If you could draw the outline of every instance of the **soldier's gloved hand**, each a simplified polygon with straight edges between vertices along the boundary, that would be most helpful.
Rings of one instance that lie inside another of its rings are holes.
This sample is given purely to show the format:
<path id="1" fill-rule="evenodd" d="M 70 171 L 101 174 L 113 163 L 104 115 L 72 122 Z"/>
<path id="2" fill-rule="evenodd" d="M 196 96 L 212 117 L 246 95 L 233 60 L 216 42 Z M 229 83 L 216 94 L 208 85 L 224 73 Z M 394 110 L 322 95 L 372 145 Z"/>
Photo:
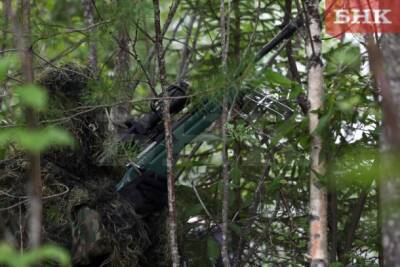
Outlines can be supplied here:
<path id="1" fill-rule="evenodd" d="M 107 255 L 111 253 L 112 250 L 110 244 L 106 231 L 102 223 L 100 214 L 95 210 L 87 206 L 83 205 L 73 212 L 72 237 L 72 253 L 74 266 L 86 266 L 94 260 L 103 258 Z"/>
<path id="2" fill-rule="evenodd" d="M 167 193 L 167 181 L 166 177 L 161 176 L 154 173 L 150 171 L 145 171 L 141 176 L 137 177 L 129 184 L 124 187 L 119 193 L 133 205 L 137 213 L 142 215 L 149 214 L 159 211 L 165 207 L 166 207 L 168 198 Z"/>
<path id="3" fill-rule="evenodd" d="M 124 123 L 128 128 L 128 134 L 135 134 L 144 135 L 148 132 L 147 131 L 146 127 L 141 124 L 141 123 L 136 120 L 132 118 L 124 122 Z"/>

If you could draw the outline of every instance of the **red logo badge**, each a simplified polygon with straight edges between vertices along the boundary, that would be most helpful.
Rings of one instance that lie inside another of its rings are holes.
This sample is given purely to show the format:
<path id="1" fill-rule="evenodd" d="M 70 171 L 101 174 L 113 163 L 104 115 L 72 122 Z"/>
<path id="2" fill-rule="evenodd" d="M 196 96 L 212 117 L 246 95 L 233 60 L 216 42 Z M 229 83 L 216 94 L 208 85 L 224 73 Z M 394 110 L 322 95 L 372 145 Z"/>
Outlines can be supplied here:
<path id="1" fill-rule="evenodd" d="M 380 33 L 385 32 L 400 33 L 400 0 L 325 0 L 326 28 L 328 34 L 336 37 L 340 37 L 346 33 L 372 33 L 376 32 Z"/>

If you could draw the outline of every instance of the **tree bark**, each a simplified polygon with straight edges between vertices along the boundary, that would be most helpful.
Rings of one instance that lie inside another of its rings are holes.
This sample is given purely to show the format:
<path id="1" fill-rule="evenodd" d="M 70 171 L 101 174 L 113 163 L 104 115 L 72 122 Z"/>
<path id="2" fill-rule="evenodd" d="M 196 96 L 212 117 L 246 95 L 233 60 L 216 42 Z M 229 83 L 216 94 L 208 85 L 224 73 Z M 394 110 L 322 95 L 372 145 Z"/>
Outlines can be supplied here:
<path id="1" fill-rule="evenodd" d="M 4 1 L 3 2 L 3 9 L 4 25 L 3 29 L 1 45 L 0 51 L 0 56 L 2 56 L 4 54 L 7 47 L 7 42 L 9 22 L 9 15 L 10 11 L 9 11 L 11 6 L 11 2 L 10 0 L 6 0 Z"/>
<path id="2" fill-rule="evenodd" d="M 357 202 L 353 205 L 351 207 L 349 211 L 349 215 L 348 220 L 345 225 L 344 231 L 343 250 L 340 254 L 341 258 L 341 261 L 346 267 L 349 262 L 349 257 L 348 253 L 350 253 L 355 236 L 358 225 L 368 196 L 369 190 L 369 186 L 362 189 L 359 195 Z"/>
<path id="3" fill-rule="evenodd" d="M 365 37 L 367 51 L 368 55 L 369 65 L 372 81 L 372 92 L 375 102 L 380 105 L 381 104 L 379 90 L 378 81 L 376 75 L 377 74 L 374 70 L 373 66 L 375 61 L 373 59 L 374 55 L 374 51 L 373 47 L 375 42 L 373 41 L 374 36 L 368 33 Z M 381 206 L 380 187 L 381 179 L 376 179 L 376 194 L 375 198 L 377 203 L 377 218 L 376 222 L 377 236 L 376 245 L 378 249 L 378 258 L 379 266 L 384 266 L 383 256 L 382 239 L 382 224 L 381 217 L 382 211 L 380 207 Z"/>
<path id="4" fill-rule="evenodd" d="M 338 229 L 337 225 L 338 221 L 338 212 L 337 208 L 338 204 L 336 184 L 336 180 L 334 177 L 330 177 L 329 180 L 328 207 L 329 211 L 328 213 L 329 239 L 330 237 L 329 260 L 332 262 L 336 262 L 338 258 Z"/>
<path id="5" fill-rule="evenodd" d="M 167 169 L 168 191 L 168 200 L 169 222 L 169 235 L 170 249 L 173 267 L 177 267 L 180 266 L 180 257 L 178 248 L 176 208 L 175 185 L 174 169 L 173 146 L 170 108 L 170 100 L 168 96 L 165 63 L 161 29 L 160 22 L 160 5 L 159 0 L 153 0 L 154 9 L 155 31 L 155 51 L 157 56 L 159 73 L 159 78 L 163 92 L 164 99 L 163 102 L 163 111 L 165 134 L 165 140 L 167 152 Z"/>
<path id="6" fill-rule="evenodd" d="M 129 63 L 129 35 L 128 30 L 125 23 L 121 23 L 119 26 L 118 34 L 116 38 L 117 44 L 117 53 L 115 59 L 115 67 L 114 69 L 116 78 L 119 85 L 123 87 L 123 90 L 128 89 L 128 85 Z"/>
<path id="7" fill-rule="evenodd" d="M 310 180 L 310 240 L 309 247 L 310 263 L 312 267 L 324 267 L 328 265 L 327 234 L 327 195 L 326 188 L 320 183 L 320 176 L 325 174 L 324 160 L 321 160 L 321 155 L 323 142 L 322 138 L 315 130 L 319 123 L 319 114 L 323 106 L 322 100 L 324 92 L 323 67 L 321 55 L 321 49 L 322 45 L 321 38 L 321 21 L 319 11 L 319 0 L 308 0 L 305 2 L 307 12 L 309 32 L 310 34 L 306 49 L 309 60 L 308 81 L 308 99 L 310 104 L 309 117 L 309 129 L 311 137 L 311 153 L 310 157 L 311 161 Z"/>
<path id="8" fill-rule="evenodd" d="M 222 209 L 222 246 L 221 251 L 224 267 L 231 267 L 229 256 L 228 244 L 229 236 L 228 226 L 229 206 L 229 182 L 230 184 L 229 170 L 227 138 L 227 134 L 228 108 L 227 97 L 224 93 L 223 105 L 223 109 L 221 119 L 221 132 L 223 144 L 222 152 L 223 174 L 222 172 L 223 180 Z M 228 0 L 228 7 L 225 11 L 225 1 L 221 0 L 220 5 L 220 17 L 221 39 L 221 48 L 222 52 L 221 54 L 223 71 L 226 76 L 225 81 L 228 81 L 228 62 L 229 40 L 229 34 L 230 0 Z M 229 86 L 229 82 L 226 82 L 225 86 Z"/>
<path id="9" fill-rule="evenodd" d="M 13 24 L 13 32 L 14 42 L 19 54 L 24 84 L 31 84 L 34 82 L 33 61 L 30 22 L 30 0 L 21 0 L 21 18 L 19 23 L 15 11 L 12 10 L 12 6 L 10 3 L 8 6 L 9 17 Z M 29 175 L 30 179 L 30 183 L 28 186 L 28 194 L 30 207 L 29 216 L 29 233 L 29 245 L 31 248 L 35 248 L 39 246 L 41 242 L 42 214 L 42 186 L 40 162 L 40 154 L 38 153 L 29 152 L 28 157 L 30 164 Z M 35 130 L 37 126 L 37 114 L 33 109 L 27 108 L 25 112 L 25 116 L 28 128 L 31 130 Z"/>
<path id="10" fill-rule="evenodd" d="M 233 37 L 233 52 L 236 63 L 239 64 L 240 60 L 241 52 L 241 21 L 240 4 L 240 0 L 232 0 L 232 7 L 234 15 L 234 30 L 232 35 Z"/>
<path id="11" fill-rule="evenodd" d="M 400 203 L 400 182 L 398 161 L 400 154 L 400 87 L 400 48 L 398 44 L 400 37 L 394 34 L 384 34 L 382 37 L 382 53 L 372 36 L 367 36 L 366 40 L 370 63 L 370 67 L 376 80 L 382 96 L 383 122 L 383 130 L 381 136 L 381 161 L 382 175 L 380 185 L 380 205 L 382 220 L 382 236 L 383 266 L 388 266 L 395 267 L 400 266 L 400 211 L 399 207 Z M 385 69 L 385 65 L 390 67 Z"/>

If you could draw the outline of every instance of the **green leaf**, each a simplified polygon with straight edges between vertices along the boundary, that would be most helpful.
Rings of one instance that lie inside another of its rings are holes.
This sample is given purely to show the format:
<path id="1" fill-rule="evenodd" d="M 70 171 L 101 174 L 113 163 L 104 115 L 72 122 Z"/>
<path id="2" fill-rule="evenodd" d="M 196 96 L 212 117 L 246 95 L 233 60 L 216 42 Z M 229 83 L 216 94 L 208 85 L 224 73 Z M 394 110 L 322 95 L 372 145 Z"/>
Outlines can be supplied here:
<path id="1" fill-rule="evenodd" d="M 240 185 L 240 179 L 242 175 L 242 173 L 239 167 L 235 164 L 232 168 L 230 172 L 230 175 L 233 181 L 235 186 L 239 187 Z"/>
<path id="2" fill-rule="evenodd" d="M 4 130 L 0 130 L 0 146 L 2 147 L 6 145 L 10 140 L 13 134 L 13 133 L 12 129 L 2 129 Z"/>
<path id="3" fill-rule="evenodd" d="M 70 256 L 66 250 L 60 247 L 55 246 L 51 245 L 45 245 L 36 250 L 31 251 L 25 254 L 21 258 L 21 266 L 31 266 L 31 265 L 40 261 L 46 260 L 50 260 L 54 261 L 58 263 L 62 266 L 71 266 Z"/>
<path id="4" fill-rule="evenodd" d="M 52 127 L 48 127 L 46 128 L 37 130 L 21 129 L 15 132 L 15 138 L 18 143 L 25 149 L 29 151 L 36 152 L 40 152 L 45 150 L 54 145 L 66 145 L 71 146 L 74 144 L 74 140 L 68 132 L 60 128 Z"/>
<path id="5" fill-rule="evenodd" d="M 15 57 L 9 56 L 7 57 L 3 57 L 5 58 L 0 59 L 0 82 L 4 81 L 6 79 L 8 70 L 10 69 L 10 67 L 15 60 Z"/>
<path id="6" fill-rule="evenodd" d="M 342 263 L 338 262 L 332 262 L 334 263 L 330 263 L 329 266 L 330 267 L 342 267 L 343 266 Z"/>
<path id="7" fill-rule="evenodd" d="M 213 134 L 205 133 L 201 133 L 192 141 L 195 142 L 199 142 L 206 141 L 204 142 L 216 141 L 220 141 L 221 139 L 221 137 L 217 135 Z"/>
<path id="8" fill-rule="evenodd" d="M 293 117 L 288 120 L 283 122 L 279 125 L 275 135 L 274 136 L 271 140 L 271 145 L 276 145 L 282 138 L 286 137 L 294 130 L 298 127 L 298 125 L 294 117 Z"/>
<path id="9" fill-rule="evenodd" d="M 212 263 L 214 264 L 217 260 L 219 258 L 220 252 L 220 248 L 218 243 L 211 237 L 210 236 L 207 240 L 207 248 L 208 256 Z"/>
<path id="10" fill-rule="evenodd" d="M 307 149 L 309 145 L 310 141 L 310 136 L 308 135 L 303 135 L 299 137 L 299 142 L 300 146 L 304 149 Z"/>
<path id="11" fill-rule="evenodd" d="M 337 103 L 338 107 L 340 110 L 345 112 L 350 111 L 355 107 L 361 102 L 361 100 L 359 96 L 355 96 L 347 99 L 344 99 L 340 101 Z"/>
<path id="12" fill-rule="evenodd" d="M 199 215 L 202 211 L 203 209 L 200 203 L 196 203 L 198 204 L 186 205 L 184 211 L 185 217 L 191 217 L 197 215 Z"/>
<path id="13" fill-rule="evenodd" d="M 66 131 L 60 128 L 54 127 L 49 127 L 44 128 L 40 129 L 16 128 L 6 129 L 0 131 L 0 146 L 4 146 L 9 142 L 17 142 L 24 149 L 28 151 L 35 152 L 41 152 L 54 145 L 61 145 L 74 146 L 74 140 L 70 134 Z"/>
<path id="14" fill-rule="evenodd" d="M 290 88 L 294 82 L 289 79 L 281 74 L 270 69 L 267 69 L 265 75 L 266 79 L 271 83 L 279 85 L 286 88 Z"/>
<path id="15" fill-rule="evenodd" d="M 390 170 L 390 168 L 380 168 L 378 163 L 380 155 L 379 150 L 375 147 L 367 147 L 355 145 L 344 150 L 341 156 L 335 158 L 334 165 L 332 174 L 338 182 L 338 185 L 345 187 L 356 184 L 356 185 L 367 186 L 369 187 L 373 179 L 383 174 L 381 172 L 389 171 L 399 172 L 399 170 Z M 395 166 L 398 166 L 398 158 L 395 158 Z M 386 162 L 389 160 L 386 157 Z"/>
<path id="16" fill-rule="evenodd" d="M 282 179 L 277 178 L 273 180 L 266 186 L 267 193 L 268 192 L 270 194 L 275 193 L 278 189 L 282 187 L 282 183 L 281 181 Z"/>
<path id="17" fill-rule="evenodd" d="M 279 237 L 278 235 L 276 239 L 280 241 L 284 241 L 285 240 L 285 236 L 279 235 Z"/>
<path id="18" fill-rule="evenodd" d="M 293 99 L 297 98 L 300 94 L 301 93 L 303 92 L 303 88 L 299 85 L 296 83 L 291 90 L 289 96 L 290 99 Z"/>
<path id="19" fill-rule="evenodd" d="M 242 231 L 241 227 L 237 224 L 232 222 L 232 223 L 229 224 L 229 227 L 236 235 L 240 236 L 242 232 Z"/>
<path id="20" fill-rule="evenodd" d="M 1 243 L 0 246 L 0 265 L 3 266 L 3 264 L 6 265 L 12 265 L 12 263 L 15 258 L 15 251 L 8 245 L 4 243 Z"/>
<path id="21" fill-rule="evenodd" d="M 328 126 L 332 118 L 332 113 L 328 113 L 321 117 L 317 126 L 315 130 L 314 131 L 315 134 L 321 135 L 323 132 Z"/>
<path id="22" fill-rule="evenodd" d="M 38 111 L 43 111 L 46 107 L 47 102 L 48 98 L 47 92 L 43 89 L 37 86 L 33 85 L 25 85 L 16 88 L 15 93 L 19 99 L 21 103 L 22 104 L 28 107 L 30 107 Z"/>
<path id="23" fill-rule="evenodd" d="M 338 73 L 348 70 L 359 72 L 361 64 L 360 50 L 358 46 L 354 46 L 350 44 L 345 44 L 334 49 L 334 51 L 329 55 L 328 60 L 328 73 Z"/>
<path id="24" fill-rule="evenodd" d="M 72 266 L 70 257 L 67 251 L 61 247 L 56 246 L 52 245 L 45 245 L 37 249 L 25 251 L 22 255 L 19 251 L 14 250 L 10 245 L 4 244 L 0 244 L 0 262 L 1 266 L 20 267 L 29 267 L 39 263 L 45 260 L 47 261 L 50 260 L 60 264 L 56 266 L 62 266 L 67 267 Z"/>

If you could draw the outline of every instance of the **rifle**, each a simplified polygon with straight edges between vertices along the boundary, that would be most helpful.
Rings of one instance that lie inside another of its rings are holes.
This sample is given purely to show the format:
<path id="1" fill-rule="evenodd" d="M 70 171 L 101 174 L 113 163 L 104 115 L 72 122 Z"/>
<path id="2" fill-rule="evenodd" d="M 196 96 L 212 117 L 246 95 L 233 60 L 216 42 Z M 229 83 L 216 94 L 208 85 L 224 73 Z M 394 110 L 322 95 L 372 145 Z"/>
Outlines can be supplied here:
<path id="1" fill-rule="evenodd" d="M 123 177 L 116 187 L 116 190 L 122 195 L 134 206 L 137 213 L 141 214 L 154 212 L 164 207 L 167 202 L 167 188 L 166 175 L 167 171 L 166 164 L 167 153 L 165 145 L 165 138 L 162 132 L 138 155 L 135 163 L 130 163 Z M 214 101 L 205 101 L 201 108 L 193 110 L 172 125 L 173 147 L 174 158 L 179 155 L 180 151 L 196 137 L 202 133 L 214 123 L 221 116 L 222 110 L 221 104 Z M 143 118 L 141 122 L 135 121 L 131 122 L 130 129 L 130 133 L 145 135 L 162 120 L 161 107 L 162 103 L 155 101 L 152 106 L 152 111 Z M 285 40 L 290 38 L 297 30 L 301 24 L 300 20 L 296 20 L 289 23 L 268 43 L 258 52 L 250 64 L 255 64 L 273 49 Z M 178 86 L 174 85 L 167 89 L 168 94 L 172 99 L 170 109 L 172 114 L 178 113 L 186 104 L 185 92 L 188 84 L 182 83 Z M 246 66 L 240 66 L 234 76 L 234 79 L 239 77 L 249 64 Z M 228 95 L 228 101 L 231 105 L 234 97 Z"/>

